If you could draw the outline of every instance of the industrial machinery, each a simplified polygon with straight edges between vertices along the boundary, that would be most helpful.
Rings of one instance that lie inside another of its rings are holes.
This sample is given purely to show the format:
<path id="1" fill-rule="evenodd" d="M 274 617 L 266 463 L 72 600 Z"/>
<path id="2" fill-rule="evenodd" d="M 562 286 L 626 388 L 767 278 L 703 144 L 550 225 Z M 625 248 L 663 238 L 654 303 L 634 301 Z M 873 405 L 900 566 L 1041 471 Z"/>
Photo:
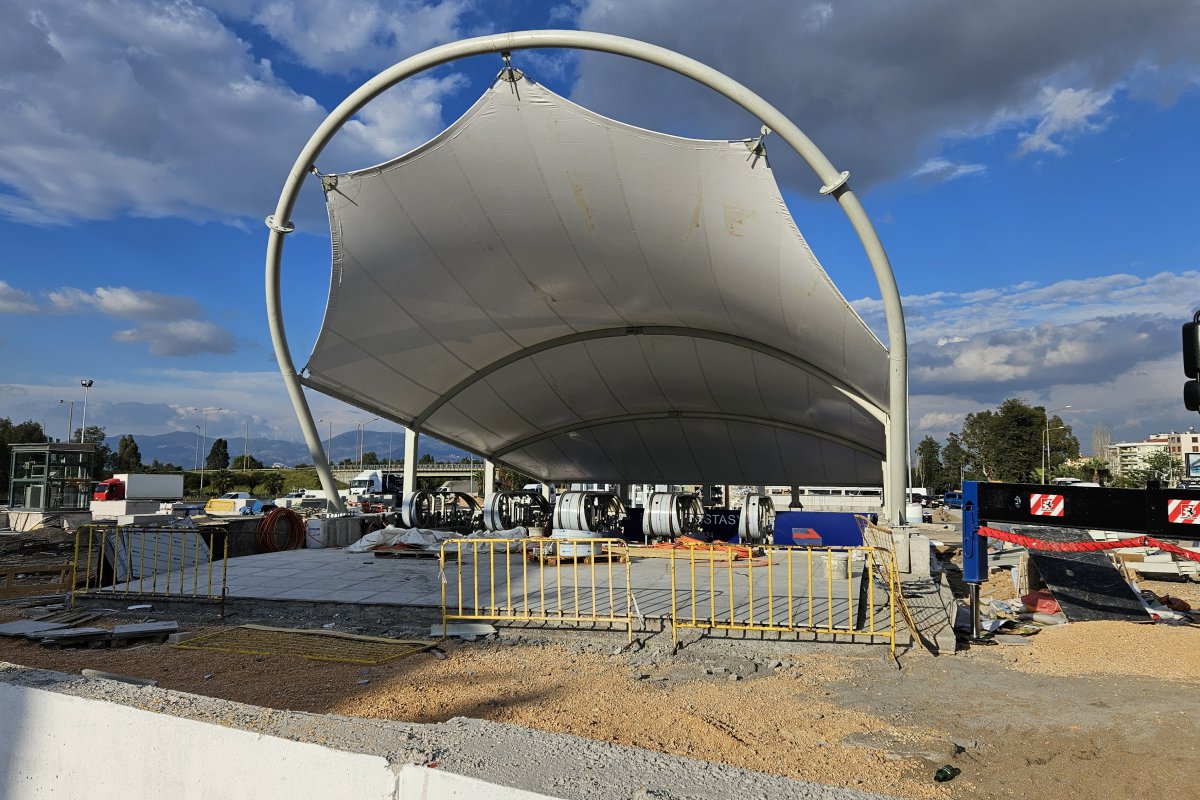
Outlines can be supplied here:
<path id="1" fill-rule="evenodd" d="M 587 531 L 605 535 L 618 534 L 626 515 L 626 509 L 618 495 L 605 491 L 567 491 L 560 495 L 554 509 L 553 524 L 555 531 Z"/>
<path id="2" fill-rule="evenodd" d="M 680 536 L 700 536 L 704 513 L 703 507 L 698 494 L 679 492 L 655 492 L 650 495 L 646 504 L 643 520 L 643 528 L 648 542 L 652 540 L 674 540 Z"/>
<path id="3" fill-rule="evenodd" d="M 478 503 L 472 496 L 463 492 L 420 490 L 406 497 L 402 503 L 401 518 L 405 526 L 412 528 L 421 528 L 457 532 L 470 532 L 477 526 L 479 513 Z"/>
<path id="4" fill-rule="evenodd" d="M 551 517 L 551 509 L 549 501 L 538 491 L 530 490 L 517 490 L 513 491 L 498 491 L 491 494 L 486 498 L 483 511 L 483 522 L 487 531 L 492 532 L 512 529 L 518 526 L 523 526 L 529 529 L 545 528 Z"/>
<path id="5" fill-rule="evenodd" d="M 738 523 L 738 532 L 739 540 L 743 543 L 762 543 L 769 544 L 773 541 L 775 516 L 775 510 L 772 498 L 762 494 L 748 494 L 745 499 Z"/>

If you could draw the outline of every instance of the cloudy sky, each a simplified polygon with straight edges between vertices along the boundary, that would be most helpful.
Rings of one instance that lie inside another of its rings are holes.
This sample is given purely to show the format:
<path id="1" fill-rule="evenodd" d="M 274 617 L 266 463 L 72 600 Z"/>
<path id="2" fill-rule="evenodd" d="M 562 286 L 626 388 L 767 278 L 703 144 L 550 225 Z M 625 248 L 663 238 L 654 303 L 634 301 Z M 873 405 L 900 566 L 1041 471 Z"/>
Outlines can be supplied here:
<path id="1" fill-rule="evenodd" d="M 0 9 L 0 213 L 0 416 L 44 420 L 53 436 L 67 433 L 67 400 L 81 401 L 80 378 L 92 378 L 88 418 L 114 434 L 193 430 L 202 407 L 223 407 L 208 417 L 209 433 L 299 437 L 270 349 L 262 287 L 266 216 L 301 145 L 331 108 L 379 69 L 431 46 L 471 35 L 509 30 L 574 27 L 634 36 L 703 60 L 751 87 L 791 117 L 850 178 L 879 228 L 905 298 L 910 332 L 913 440 L 959 429 L 963 415 L 1015 396 L 1062 411 L 1087 449 L 1093 425 L 1111 426 L 1115 440 L 1198 423 L 1181 405 L 1178 326 L 1200 306 L 1200 45 L 1198 0 L 994 0 L 846 0 L 840 3 L 576 0 L 568 3 L 391 0 L 213 0 L 8 0 Z M 753 137 L 759 125 L 727 102 L 669 73 L 610 56 L 549 51 L 514 54 L 515 64 L 554 90 L 617 119 L 674 133 L 715 138 Z M 356 168 L 395 156 L 435 134 L 479 96 L 500 66 L 493 56 L 442 67 L 390 91 L 339 134 L 319 166 L 326 172 Z M 839 287 L 886 342 L 878 291 L 861 248 L 834 203 L 817 195 L 818 181 L 777 144 L 770 157 L 797 222 Z M 316 336 L 328 287 L 328 231 L 317 186 L 308 185 L 288 244 L 283 292 L 292 348 L 302 364 Z M 335 419 L 335 434 L 368 416 L 314 395 L 316 416 Z"/>

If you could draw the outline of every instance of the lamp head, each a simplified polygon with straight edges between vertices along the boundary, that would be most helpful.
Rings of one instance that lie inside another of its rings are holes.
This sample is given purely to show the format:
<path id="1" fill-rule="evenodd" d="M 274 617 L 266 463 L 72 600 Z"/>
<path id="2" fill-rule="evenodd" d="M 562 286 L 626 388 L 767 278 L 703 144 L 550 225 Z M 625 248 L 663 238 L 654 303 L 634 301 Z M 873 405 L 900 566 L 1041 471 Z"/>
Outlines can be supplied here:
<path id="1" fill-rule="evenodd" d="M 90 388 L 95 382 L 91 379 L 82 379 L 81 382 L 81 386 L 85 388 Z"/>

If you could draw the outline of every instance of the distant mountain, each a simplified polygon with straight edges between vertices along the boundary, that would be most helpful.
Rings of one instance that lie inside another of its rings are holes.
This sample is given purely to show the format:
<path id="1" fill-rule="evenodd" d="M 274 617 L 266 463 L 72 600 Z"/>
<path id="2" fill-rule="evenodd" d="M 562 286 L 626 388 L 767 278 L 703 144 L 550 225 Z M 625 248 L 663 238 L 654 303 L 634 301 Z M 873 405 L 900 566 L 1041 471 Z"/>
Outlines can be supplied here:
<path id="1" fill-rule="evenodd" d="M 154 435 L 131 434 L 137 443 L 143 464 L 149 465 L 153 460 L 177 465 L 185 469 L 193 469 L 206 457 L 216 437 L 209 436 L 203 445 L 203 452 L 199 452 L 200 438 L 194 433 L 177 431 L 166 434 Z M 279 462 L 287 466 L 311 463 L 311 456 L 305 443 L 253 437 L 247 441 L 249 455 L 268 466 Z M 422 436 L 420 440 L 420 455 L 429 454 L 439 461 L 456 461 L 467 456 L 465 452 L 431 437 Z M 348 458 L 358 460 L 358 431 L 351 431 L 333 436 L 331 458 L 335 462 Z M 381 459 L 388 459 L 389 433 L 364 431 L 364 452 L 374 451 Z M 393 460 L 401 460 L 403 456 L 404 436 L 395 432 L 390 438 Z M 231 460 L 243 454 L 245 447 L 243 439 L 226 437 Z M 115 451 L 122 434 L 106 437 L 106 444 Z"/>

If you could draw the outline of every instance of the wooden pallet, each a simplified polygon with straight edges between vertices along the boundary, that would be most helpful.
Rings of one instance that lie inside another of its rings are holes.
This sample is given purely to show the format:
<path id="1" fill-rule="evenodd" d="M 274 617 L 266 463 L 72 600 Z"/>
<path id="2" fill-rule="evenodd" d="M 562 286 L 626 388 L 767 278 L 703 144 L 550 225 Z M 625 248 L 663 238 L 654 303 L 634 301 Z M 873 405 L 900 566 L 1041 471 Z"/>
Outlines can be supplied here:
<path id="1" fill-rule="evenodd" d="M 70 590 L 71 563 L 59 563 L 57 564 L 36 564 L 20 566 L 9 566 L 0 568 L 0 599 L 14 598 L 30 596 L 60 594 Z M 18 576 L 45 575 L 54 575 L 57 574 L 57 580 L 41 582 L 17 581 Z"/>

